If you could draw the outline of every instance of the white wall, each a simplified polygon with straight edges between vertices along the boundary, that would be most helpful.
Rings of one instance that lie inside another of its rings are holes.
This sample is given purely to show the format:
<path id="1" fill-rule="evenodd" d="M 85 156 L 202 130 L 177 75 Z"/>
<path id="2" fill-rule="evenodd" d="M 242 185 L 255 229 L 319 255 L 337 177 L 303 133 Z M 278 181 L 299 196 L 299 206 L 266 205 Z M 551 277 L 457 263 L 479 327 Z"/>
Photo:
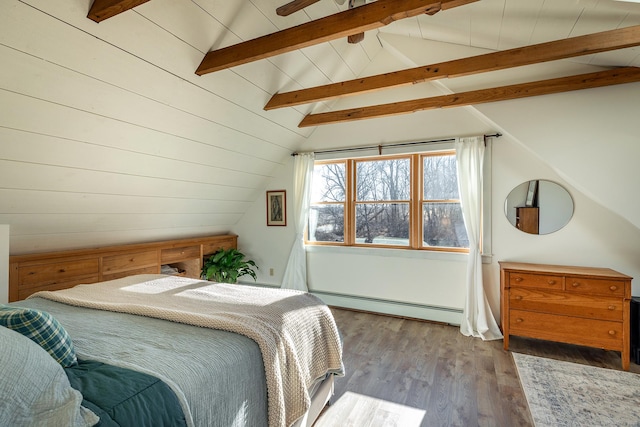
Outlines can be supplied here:
<path id="1" fill-rule="evenodd" d="M 619 215 L 602 206 L 565 181 L 547 164 L 541 161 L 527 149 L 506 139 L 493 145 L 493 153 L 493 238 L 494 262 L 489 271 L 490 288 L 499 293 L 498 285 L 499 281 L 497 261 L 501 260 L 600 267 L 612 268 L 633 277 L 640 278 L 640 230 Z M 546 235 L 532 235 L 521 232 L 508 223 L 502 212 L 504 199 L 515 185 L 531 179 L 545 179 L 559 183 L 567 189 L 572 197 L 575 205 L 574 215 L 566 226 L 558 232 Z M 595 152 L 592 156 L 580 156 L 580 160 L 586 163 L 598 163 L 599 157 Z M 640 280 L 636 279 L 633 283 L 634 294 L 640 294 Z M 619 191 L 629 191 L 625 188 Z"/>
<path id="2" fill-rule="evenodd" d="M 493 142 L 492 175 L 492 231 L 493 255 L 484 266 L 485 287 L 495 315 L 499 314 L 499 260 L 541 263 L 606 267 L 640 278 L 640 230 L 618 215 L 603 207 L 566 182 L 553 169 L 511 138 L 503 137 Z M 466 272 L 466 255 L 447 259 L 429 259 L 429 255 L 412 251 L 314 247 L 307 251 L 309 288 L 331 304 L 425 318 L 456 323 L 456 312 L 462 309 L 464 301 L 464 280 Z M 532 235 L 519 231 L 509 223 L 504 213 L 504 201 L 513 187 L 532 179 L 546 179 L 563 185 L 572 196 L 575 206 L 574 214 L 568 225 L 559 231 L 548 235 Z M 240 247 L 255 259 L 260 267 L 258 282 L 279 286 L 294 236 L 293 224 L 283 227 L 266 227 L 265 201 L 261 197 L 233 230 L 240 236 Z M 269 185 L 269 189 L 287 188 L 290 206 L 292 186 L 291 179 L 293 162 L 289 162 Z M 633 281 L 634 294 L 640 294 L 640 282 Z M 274 276 L 268 276 L 269 268 L 274 268 Z M 597 161 L 597 157 L 592 159 L 583 157 L 583 161 Z M 453 309 L 453 314 L 447 310 L 437 310 L 441 307 Z M 379 300 L 395 302 L 400 304 L 386 304 Z"/>
<path id="3" fill-rule="evenodd" d="M 0 224 L 0 303 L 8 303 L 8 284 L 9 262 L 9 225 L 4 225 Z"/>
<path id="4" fill-rule="evenodd" d="M 249 258 L 254 260 L 258 264 L 257 279 L 258 283 L 280 287 L 295 234 L 295 228 L 291 214 L 292 204 L 292 189 L 293 161 L 291 160 L 278 170 L 276 176 L 268 184 L 265 190 L 286 190 L 287 226 L 266 226 L 266 193 L 263 191 L 239 222 L 230 231 L 238 235 L 238 248 Z M 251 281 L 251 279 L 244 278 L 240 281 Z M 273 268 L 273 276 L 268 275 Z"/>
<path id="5" fill-rule="evenodd" d="M 517 138 L 532 154 L 541 158 L 565 179 L 589 197 L 612 210 L 636 226 L 640 228 L 640 199 L 635 188 L 640 180 L 640 171 L 637 166 L 637 161 L 640 157 L 639 128 L 637 120 L 637 101 L 640 97 L 640 83 L 635 83 L 518 100 L 482 105 L 477 109 L 500 125 L 503 130 Z"/>

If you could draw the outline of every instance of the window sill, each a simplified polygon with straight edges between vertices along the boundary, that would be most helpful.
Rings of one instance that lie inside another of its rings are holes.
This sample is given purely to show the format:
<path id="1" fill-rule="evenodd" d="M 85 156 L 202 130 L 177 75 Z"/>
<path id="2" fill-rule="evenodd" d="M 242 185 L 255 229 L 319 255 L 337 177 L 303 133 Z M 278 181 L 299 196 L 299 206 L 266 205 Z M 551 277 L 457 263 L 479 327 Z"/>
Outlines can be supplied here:
<path id="1" fill-rule="evenodd" d="M 353 247 L 343 246 L 317 245 L 305 245 L 306 252 L 311 253 L 340 254 L 361 255 L 402 258 L 424 259 L 441 261 L 456 262 L 462 262 L 466 263 L 468 258 L 468 253 L 417 250 L 378 248 Z M 482 264 L 490 264 L 492 260 L 492 255 L 482 255 Z"/>

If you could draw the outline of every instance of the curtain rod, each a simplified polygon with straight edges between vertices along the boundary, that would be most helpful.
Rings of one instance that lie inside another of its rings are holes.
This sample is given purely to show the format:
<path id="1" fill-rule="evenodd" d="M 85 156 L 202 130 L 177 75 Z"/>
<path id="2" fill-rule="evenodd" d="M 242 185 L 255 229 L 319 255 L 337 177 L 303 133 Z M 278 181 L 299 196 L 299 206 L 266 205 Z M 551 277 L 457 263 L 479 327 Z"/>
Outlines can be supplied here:
<path id="1" fill-rule="evenodd" d="M 452 142 L 457 138 L 447 138 L 443 139 L 434 140 L 400 143 L 384 144 L 373 146 L 368 146 L 345 148 L 340 149 L 324 150 L 315 151 L 316 154 L 321 153 L 328 153 L 347 152 L 374 149 L 378 148 L 379 152 L 384 148 L 391 147 L 407 146 L 427 144 L 435 143 Z M 494 133 L 496 134 L 484 135 L 485 139 L 493 137 L 498 138 L 503 135 L 499 133 Z M 290 156 L 296 156 L 299 154 L 297 152 L 293 152 Z"/>

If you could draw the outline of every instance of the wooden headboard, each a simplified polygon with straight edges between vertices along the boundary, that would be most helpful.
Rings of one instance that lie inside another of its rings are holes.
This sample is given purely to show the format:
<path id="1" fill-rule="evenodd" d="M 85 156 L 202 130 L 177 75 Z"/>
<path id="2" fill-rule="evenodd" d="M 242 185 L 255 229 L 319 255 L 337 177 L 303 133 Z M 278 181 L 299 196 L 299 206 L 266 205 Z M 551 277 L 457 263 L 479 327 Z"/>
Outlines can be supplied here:
<path id="1" fill-rule="evenodd" d="M 68 288 L 82 283 L 86 284 L 115 279 L 135 274 L 160 273 L 162 264 L 176 267 L 188 277 L 199 278 L 204 257 L 213 253 L 220 248 L 237 248 L 237 235 L 217 235 L 205 237 L 163 241 L 138 244 L 111 246 L 88 249 L 10 256 L 9 261 L 9 302 L 21 300 L 38 291 L 45 290 L 58 290 Z"/>

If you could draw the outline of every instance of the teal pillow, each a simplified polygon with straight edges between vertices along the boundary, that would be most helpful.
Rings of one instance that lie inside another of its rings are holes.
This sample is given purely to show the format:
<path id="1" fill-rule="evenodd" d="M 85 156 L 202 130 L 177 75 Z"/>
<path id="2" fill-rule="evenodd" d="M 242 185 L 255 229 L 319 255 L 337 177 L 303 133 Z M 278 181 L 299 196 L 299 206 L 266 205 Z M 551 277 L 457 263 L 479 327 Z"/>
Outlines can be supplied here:
<path id="1" fill-rule="evenodd" d="M 48 352 L 58 363 L 64 367 L 68 367 L 77 364 L 77 360 L 74 346 L 71 339 L 66 331 L 59 322 L 48 313 L 39 310 L 8 306 L 0 306 L 0 325 L 4 326 L 17 332 L 29 338 Z"/>

